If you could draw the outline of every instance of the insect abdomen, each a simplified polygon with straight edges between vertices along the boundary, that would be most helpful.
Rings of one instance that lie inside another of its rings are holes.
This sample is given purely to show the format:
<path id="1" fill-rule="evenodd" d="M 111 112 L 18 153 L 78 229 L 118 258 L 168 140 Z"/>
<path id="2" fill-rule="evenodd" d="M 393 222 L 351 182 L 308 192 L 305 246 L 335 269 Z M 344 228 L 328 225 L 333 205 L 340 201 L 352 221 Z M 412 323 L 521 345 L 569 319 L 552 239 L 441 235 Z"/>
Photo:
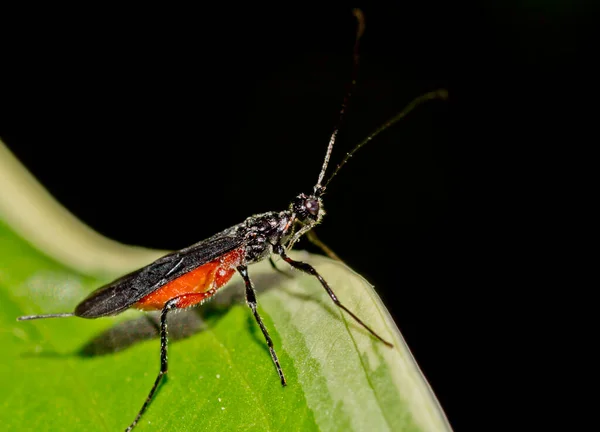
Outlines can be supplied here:
<path id="1" fill-rule="evenodd" d="M 148 311 L 162 309 L 166 303 L 173 298 L 180 297 L 180 301 L 177 305 L 178 308 L 185 308 L 199 303 L 215 294 L 217 290 L 228 282 L 236 271 L 236 267 L 240 265 L 244 258 L 244 250 L 240 248 L 232 251 L 215 260 L 208 262 L 170 282 L 139 300 L 134 306 L 139 309 Z"/>

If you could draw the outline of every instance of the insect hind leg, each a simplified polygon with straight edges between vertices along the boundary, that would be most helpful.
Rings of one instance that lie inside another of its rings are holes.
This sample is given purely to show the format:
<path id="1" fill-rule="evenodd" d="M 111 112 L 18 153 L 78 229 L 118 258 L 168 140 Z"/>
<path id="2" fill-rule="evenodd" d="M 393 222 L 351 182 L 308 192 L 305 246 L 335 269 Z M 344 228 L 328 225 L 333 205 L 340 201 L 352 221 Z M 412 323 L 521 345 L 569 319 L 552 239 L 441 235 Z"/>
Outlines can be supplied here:
<path id="1" fill-rule="evenodd" d="M 255 291 L 251 280 L 250 280 L 246 266 L 240 266 L 236 268 L 245 282 L 246 290 L 246 300 L 253 313 L 255 319 L 260 327 L 269 348 L 270 353 L 281 381 L 282 386 L 286 386 L 286 380 L 284 375 L 278 358 L 274 348 L 272 340 L 257 310 L 257 304 Z"/>
<path id="2" fill-rule="evenodd" d="M 127 429 L 125 432 L 131 431 L 137 424 L 148 407 L 154 396 L 163 378 L 167 374 L 168 368 L 167 345 L 168 344 L 167 329 L 167 316 L 169 311 L 177 307 L 180 298 L 178 297 L 167 302 L 161 311 L 160 322 L 160 337 L 161 343 L 160 366 L 160 370 L 150 391 L 142 407 L 138 413 L 135 419 Z"/>
<path id="3" fill-rule="evenodd" d="M 59 313 L 55 314 L 33 315 L 23 316 L 17 317 L 17 321 L 35 320 L 38 319 L 59 318 L 61 318 L 72 317 L 76 315 L 73 313 Z"/>

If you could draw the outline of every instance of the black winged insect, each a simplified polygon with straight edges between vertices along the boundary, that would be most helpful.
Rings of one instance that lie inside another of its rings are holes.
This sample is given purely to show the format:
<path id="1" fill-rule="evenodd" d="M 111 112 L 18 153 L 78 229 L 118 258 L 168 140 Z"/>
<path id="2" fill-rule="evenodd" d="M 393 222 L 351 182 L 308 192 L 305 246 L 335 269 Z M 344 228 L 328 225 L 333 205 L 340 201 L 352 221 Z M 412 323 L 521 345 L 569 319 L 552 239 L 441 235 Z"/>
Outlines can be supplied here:
<path id="1" fill-rule="evenodd" d="M 444 99 L 448 96 L 446 90 L 438 90 L 422 95 L 414 100 L 402 111 L 381 126 L 349 152 L 325 182 L 325 176 L 332 151 L 355 80 L 358 62 L 358 45 L 364 30 L 364 18 L 361 10 L 354 10 L 358 25 L 354 48 L 354 62 L 352 83 L 343 103 L 338 122 L 331 135 L 318 179 L 311 193 L 297 195 L 286 210 L 253 215 L 239 224 L 184 249 L 168 254 L 148 265 L 95 290 L 70 313 L 22 316 L 19 321 L 48 318 L 77 317 L 91 319 L 116 315 L 132 307 L 142 310 L 160 310 L 160 370 L 143 405 L 126 431 L 131 431 L 137 424 L 151 402 L 156 391 L 167 370 L 167 317 L 172 310 L 186 308 L 200 303 L 214 295 L 220 287 L 226 284 L 237 271 L 244 281 L 246 300 L 264 336 L 282 385 L 286 386 L 286 380 L 270 336 L 258 312 L 255 291 L 248 272 L 248 266 L 268 258 L 275 268 L 271 255 L 277 254 L 292 267 L 317 278 L 334 303 L 385 345 L 392 346 L 374 331 L 342 303 L 322 276 L 310 264 L 294 260 L 287 255 L 287 251 L 304 235 L 332 258 L 338 258 L 316 236 L 312 230 L 323 218 L 323 197 L 329 183 L 354 153 L 380 133 L 400 120 L 421 103 L 433 99 Z"/>

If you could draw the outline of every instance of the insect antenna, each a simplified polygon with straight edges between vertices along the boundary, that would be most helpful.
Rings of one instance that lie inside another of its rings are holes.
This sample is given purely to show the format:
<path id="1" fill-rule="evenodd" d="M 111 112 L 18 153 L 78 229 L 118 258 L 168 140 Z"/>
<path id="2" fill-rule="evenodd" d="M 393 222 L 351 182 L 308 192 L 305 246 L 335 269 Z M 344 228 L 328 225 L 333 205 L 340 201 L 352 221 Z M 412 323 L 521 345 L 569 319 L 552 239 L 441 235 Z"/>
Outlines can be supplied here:
<path id="1" fill-rule="evenodd" d="M 314 188 L 315 195 L 321 195 L 325 189 L 322 184 L 336 139 L 339 131 L 342 125 L 345 113 L 353 91 L 356 84 L 356 80 L 358 71 L 359 57 L 359 42 L 364 32 L 365 26 L 365 22 L 364 15 L 360 9 L 353 9 L 353 14 L 357 20 L 358 24 L 354 47 L 353 50 L 353 62 L 352 75 L 349 88 L 344 98 L 337 123 L 331 135 L 322 167 L 318 180 Z"/>
<path id="2" fill-rule="evenodd" d="M 382 132 L 389 128 L 399 121 L 424 102 L 435 99 L 440 99 L 444 100 L 448 98 L 448 92 L 444 89 L 438 89 L 438 90 L 426 93 L 416 98 L 411 102 L 399 113 L 383 124 L 357 145 L 353 150 L 346 154 L 346 155 L 342 161 L 336 168 L 325 184 L 326 185 L 320 187 L 323 192 L 331 181 L 337 174 L 340 170 L 358 150 Z"/>
<path id="3" fill-rule="evenodd" d="M 39 319 L 54 318 L 58 318 L 71 317 L 76 315 L 73 313 L 58 313 L 56 314 L 32 315 L 18 317 L 17 320 L 18 321 L 32 320 Z"/>

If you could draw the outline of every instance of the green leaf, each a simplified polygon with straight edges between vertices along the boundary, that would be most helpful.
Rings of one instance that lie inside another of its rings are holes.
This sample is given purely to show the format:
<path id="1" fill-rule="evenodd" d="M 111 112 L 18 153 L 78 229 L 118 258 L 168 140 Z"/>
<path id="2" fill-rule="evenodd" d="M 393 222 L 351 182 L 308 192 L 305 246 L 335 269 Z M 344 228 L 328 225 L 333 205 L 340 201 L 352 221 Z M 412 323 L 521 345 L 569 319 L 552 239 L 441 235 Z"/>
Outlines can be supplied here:
<path id="1" fill-rule="evenodd" d="M 170 318 L 169 374 L 136 430 L 332 431 L 438 431 L 451 430 L 443 413 L 387 311 L 368 282 L 342 264 L 323 257 L 296 252 L 291 256 L 312 263 L 330 284 L 347 307 L 394 344 L 394 349 L 382 345 L 335 306 L 315 278 L 293 271 L 288 277 L 273 271 L 267 262 L 251 266 L 249 271 L 257 289 L 260 312 L 272 337 L 289 385 L 281 386 L 263 337 L 243 299 L 243 285 L 238 275 L 210 303 L 175 314 Z M 77 318 L 16 322 L 19 315 L 71 311 L 86 294 L 116 276 L 151 261 L 162 253 L 119 245 L 96 235 L 58 206 L 0 144 L 0 180 L 3 187 L 0 198 L 0 344 L 4 353 L 0 369 L 0 422 L 3 430 L 72 431 L 123 431 L 134 418 L 151 387 L 159 368 L 159 342 L 154 327 L 137 311 L 129 311 L 117 317 L 88 320 Z M 24 204 L 36 209 L 38 215 L 28 215 Z"/>

